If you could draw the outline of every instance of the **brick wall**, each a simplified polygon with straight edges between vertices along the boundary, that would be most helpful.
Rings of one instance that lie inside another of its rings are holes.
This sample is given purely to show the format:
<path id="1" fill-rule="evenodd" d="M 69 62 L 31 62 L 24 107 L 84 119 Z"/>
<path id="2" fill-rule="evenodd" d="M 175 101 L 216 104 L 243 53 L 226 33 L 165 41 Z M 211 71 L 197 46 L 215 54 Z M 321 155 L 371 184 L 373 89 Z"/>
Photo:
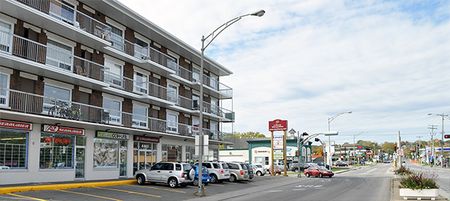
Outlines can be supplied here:
<path id="1" fill-rule="evenodd" d="M 133 65 L 130 63 L 126 62 L 124 66 L 123 73 L 124 77 L 129 78 L 131 79 L 125 79 L 125 90 L 129 92 L 132 92 L 133 90 L 133 76 L 134 72 Z"/>

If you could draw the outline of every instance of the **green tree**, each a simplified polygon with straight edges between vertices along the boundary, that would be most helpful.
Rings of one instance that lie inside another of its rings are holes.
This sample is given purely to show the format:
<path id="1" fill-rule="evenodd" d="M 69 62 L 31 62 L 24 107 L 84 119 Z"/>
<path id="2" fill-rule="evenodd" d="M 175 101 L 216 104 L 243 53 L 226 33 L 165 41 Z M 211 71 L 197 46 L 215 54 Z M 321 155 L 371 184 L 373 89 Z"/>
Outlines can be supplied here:
<path id="1" fill-rule="evenodd" d="M 396 143 L 388 142 L 384 142 L 381 146 L 382 151 L 385 153 L 393 154 L 395 151 L 395 149 Z"/>
<path id="2" fill-rule="evenodd" d="M 263 138 L 267 137 L 263 134 L 258 132 L 249 131 L 251 132 L 245 132 L 239 133 L 241 132 L 236 132 L 232 134 L 228 134 L 224 136 L 227 139 L 252 139 L 259 138 Z"/>

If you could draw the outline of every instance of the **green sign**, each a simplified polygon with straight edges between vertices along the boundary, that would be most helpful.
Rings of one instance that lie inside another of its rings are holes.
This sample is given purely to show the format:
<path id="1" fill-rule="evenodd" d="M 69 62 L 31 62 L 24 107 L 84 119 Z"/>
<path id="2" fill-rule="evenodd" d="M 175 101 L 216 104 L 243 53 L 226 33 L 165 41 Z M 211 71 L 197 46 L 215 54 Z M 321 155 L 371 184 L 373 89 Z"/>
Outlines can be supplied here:
<path id="1" fill-rule="evenodd" d="M 96 133 L 96 137 L 99 138 L 105 138 L 121 140 L 127 140 L 129 139 L 129 135 L 125 134 L 118 133 L 114 133 L 102 131 L 97 131 Z"/>

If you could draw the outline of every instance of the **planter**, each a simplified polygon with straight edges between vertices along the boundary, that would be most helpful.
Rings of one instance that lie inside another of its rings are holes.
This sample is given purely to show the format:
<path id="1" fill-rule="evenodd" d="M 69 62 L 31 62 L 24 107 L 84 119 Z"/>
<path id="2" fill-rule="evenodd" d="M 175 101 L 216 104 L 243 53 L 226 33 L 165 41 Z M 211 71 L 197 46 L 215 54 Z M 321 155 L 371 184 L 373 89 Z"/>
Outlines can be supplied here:
<path id="1" fill-rule="evenodd" d="M 426 189 L 418 190 L 420 189 L 415 190 L 406 188 L 400 188 L 400 197 L 403 197 L 404 200 L 406 200 L 409 198 L 429 198 L 427 199 L 435 200 L 439 195 L 439 189 Z"/>

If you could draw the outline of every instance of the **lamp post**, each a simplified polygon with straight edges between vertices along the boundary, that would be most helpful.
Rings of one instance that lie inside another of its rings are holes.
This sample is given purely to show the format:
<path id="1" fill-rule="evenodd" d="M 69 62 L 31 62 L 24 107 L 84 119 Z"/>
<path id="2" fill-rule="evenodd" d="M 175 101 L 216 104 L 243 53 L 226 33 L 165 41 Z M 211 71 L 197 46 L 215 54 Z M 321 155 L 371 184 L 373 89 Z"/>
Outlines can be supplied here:
<path id="1" fill-rule="evenodd" d="M 201 39 L 202 44 L 201 51 L 200 74 L 199 83 L 200 81 L 200 90 L 199 88 L 200 93 L 199 102 L 200 102 L 199 107 L 200 112 L 199 115 L 200 122 L 199 123 L 199 139 L 200 137 L 199 144 L 200 147 L 199 152 L 199 165 L 198 176 L 199 174 L 198 191 L 195 193 L 200 196 L 204 195 L 204 188 L 201 177 L 202 173 L 203 152 L 204 144 L 203 140 L 204 136 L 203 129 L 203 82 L 204 60 L 204 53 L 206 49 L 214 40 L 221 33 L 230 26 L 245 17 L 249 16 L 253 16 L 262 17 L 265 13 L 264 9 L 256 12 L 239 16 L 232 19 L 226 22 L 215 29 L 208 35 L 205 38 L 204 34 Z M 210 41 L 205 41 L 208 40 Z"/>
<path id="2" fill-rule="evenodd" d="M 443 153 L 444 145 L 444 121 L 447 116 L 448 119 L 449 115 L 447 114 L 443 114 L 445 113 L 440 114 L 436 114 L 430 113 L 428 115 L 440 116 L 442 120 L 442 128 L 441 132 L 442 136 L 440 155 L 441 153 L 441 166 L 443 169 L 444 165 L 444 157 L 443 159 L 444 155 Z M 432 142 L 433 144 L 435 143 L 433 142 Z"/>
<path id="3" fill-rule="evenodd" d="M 328 146 L 327 155 L 327 163 L 331 169 L 332 163 L 332 158 L 330 153 L 331 151 L 331 136 L 328 136 L 328 143 L 327 148 Z M 350 111 L 346 112 L 342 112 L 334 115 L 328 118 L 328 132 L 330 132 L 330 126 L 331 122 L 337 118 L 338 117 L 345 114 L 351 114 L 352 112 L 353 111 Z"/>

